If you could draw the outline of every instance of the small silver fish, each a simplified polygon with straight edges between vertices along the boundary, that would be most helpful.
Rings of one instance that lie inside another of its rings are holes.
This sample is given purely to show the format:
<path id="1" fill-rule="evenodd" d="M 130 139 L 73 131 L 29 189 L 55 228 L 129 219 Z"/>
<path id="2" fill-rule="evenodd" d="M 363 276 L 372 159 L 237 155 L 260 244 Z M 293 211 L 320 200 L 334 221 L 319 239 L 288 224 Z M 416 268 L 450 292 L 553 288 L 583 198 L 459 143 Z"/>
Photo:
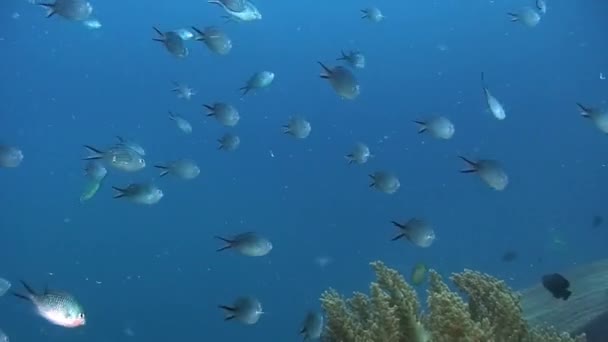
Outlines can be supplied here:
<path id="1" fill-rule="evenodd" d="M 353 100 L 359 96 L 360 92 L 360 86 L 354 74 L 348 69 L 346 67 L 340 66 L 329 68 L 322 63 L 318 62 L 323 69 L 324 72 L 320 74 L 321 78 L 328 80 L 335 92 L 344 99 Z"/>
<path id="2" fill-rule="evenodd" d="M 171 174 L 179 178 L 186 180 L 190 180 L 196 178 L 200 173 L 200 169 L 197 164 L 193 160 L 187 159 L 181 159 L 169 163 L 165 165 L 155 165 L 156 168 L 161 169 L 160 177 L 164 177 L 168 174 Z"/>
<path id="3" fill-rule="evenodd" d="M 87 1 L 83 0 L 55 0 L 55 3 L 37 3 L 37 5 L 47 8 L 47 18 L 57 15 L 69 20 L 74 21 L 83 21 L 88 19 L 93 12 L 93 8 L 91 4 Z"/>
<path id="4" fill-rule="evenodd" d="M 24 154 L 20 148 L 13 146 L 4 145 L 0 145 L 0 167 L 5 168 L 15 168 L 19 166 L 22 162 L 24 158 Z"/>
<path id="5" fill-rule="evenodd" d="M 540 14 L 530 7 L 525 7 L 516 12 L 509 12 L 508 15 L 510 16 L 511 22 L 519 22 L 527 27 L 531 28 L 537 26 L 541 19 Z"/>
<path id="6" fill-rule="evenodd" d="M 136 172 L 146 167 L 146 163 L 142 156 L 132 149 L 122 146 L 115 146 L 105 151 L 100 150 L 88 145 L 83 146 L 88 149 L 91 153 L 90 155 L 84 158 L 84 160 L 102 160 L 114 168 L 122 171 L 131 172 Z"/>
<path id="7" fill-rule="evenodd" d="M 284 134 L 290 135 L 298 139 L 303 139 L 307 138 L 310 134 L 312 129 L 310 122 L 300 117 L 291 117 L 287 124 L 282 126 Z"/>
<path id="8" fill-rule="evenodd" d="M 504 108 L 497 98 L 493 96 L 485 84 L 485 79 L 483 71 L 481 77 L 482 86 L 484 93 L 487 105 L 490 111 L 496 119 L 500 120 L 504 120 L 506 117 L 506 113 Z"/>
<path id="9" fill-rule="evenodd" d="M 83 308 L 73 296 L 67 293 L 45 290 L 45 292 L 40 294 L 36 293 L 29 285 L 22 281 L 22 283 L 27 292 L 26 294 L 12 293 L 17 297 L 31 302 L 36 308 L 38 314 L 53 324 L 68 328 L 75 328 L 85 325 L 86 321 L 85 314 Z"/>
<path id="10" fill-rule="evenodd" d="M 204 30 L 200 30 L 195 27 L 191 27 L 197 34 L 195 40 L 204 42 L 208 49 L 214 53 L 220 55 L 227 55 L 231 50 L 233 46 L 232 41 L 225 32 L 214 26 L 210 26 L 205 28 Z"/>
<path id="11" fill-rule="evenodd" d="M 177 97 L 181 99 L 190 100 L 192 96 L 196 95 L 196 91 L 192 88 L 187 85 L 179 83 L 174 81 L 173 83 L 175 87 L 171 90 L 176 93 Z"/>
<path id="12" fill-rule="evenodd" d="M 455 128 L 452 122 L 448 119 L 442 116 L 438 116 L 425 120 L 415 120 L 414 122 L 421 126 L 420 127 L 418 133 L 422 133 L 427 132 L 433 137 L 437 139 L 442 139 L 447 140 L 452 138 L 455 132 Z"/>
<path id="13" fill-rule="evenodd" d="M 436 237 L 434 230 L 430 224 L 425 221 L 415 218 L 410 219 L 410 220 L 403 224 L 395 221 L 391 221 L 393 225 L 400 229 L 400 233 L 390 240 L 394 241 L 398 240 L 404 237 L 409 241 L 415 245 L 424 248 L 430 247 L 433 243 Z"/>
<path id="14" fill-rule="evenodd" d="M 234 151 L 239 147 L 241 142 L 240 137 L 234 134 L 230 133 L 226 133 L 219 139 L 218 140 L 219 144 L 218 148 L 219 150 L 230 151 Z"/>
<path id="15" fill-rule="evenodd" d="M 246 95 L 249 91 L 257 89 L 261 89 L 270 86 L 275 78 L 275 74 L 270 71 L 260 71 L 262 72 L 257 72 L 250 77 L 245 86 L 244 86 L 239 89 L 243 92 L 242 95 Z"/>
<path id="16" fill-rule="evenodd" d="M 218 236 L 214 237 L 227 243 L 227 245 L 217 250 L 218 252 L 230 249 L 233 249 L 239 253 L 246 256 L 256 257 L 265 256 L 272 250 L 273 246 L 269 240 L 253 232 L 245 232 L 247 233 L 242 233 L 230 238 Z"/>
<path id="17" fill-rule="evenodd" d="M 220 102 L 216 102 L 211 105 L 203 105 L 208 111 L 207 116 L 215 118 L 219 123 L 225 126 L 230 127 L 236 126 L 240 120 L 240 116 L 238 110 L 233 106 L 229 104 Z"/>
<path id="18" fill-rule="evenodd" d="M 361 18 L 363 19 L 367 19 L 372 22 L 376 23 L 380 22 L 385 19 L 385 17 L 379 9 L 375 7 L 369 7 L 371 8 L 362 9 L 361 12 L 363 13 Z"/>
<path id="19" fill-rule="evenodd" d="M 189 54 L 189 49 L 185 46 L 184 41 L 179 34 L 173 31 L 164 32 L 164 33 L 154 26 L 153 28 L 157 33 L 161 37 L 157 38 L 153 38 L 153 40 L 162 43 L 165 47 L 167 51 L 176 57 L 181 58 L 186 58 Z"/>
<path id="20" fill-rule="evenodd" d="M 229 306 L 227 305 L 219 305 L 218 307 L 226 311 L 225 320 L 236 320 L 244 324 L 248 325 L 252 325 L 257 323 L 261 315 L 264 313 L 260 302 L 257 298 L 251 297 L 240 297 L 235 300 L 233 304 Z"/>
<path id="21" fill-rule="evenodd" d="M 211 0 L 207 2 L 211 4 L 216 4 L 224 9 L 228 15 L 230 19 L 239 22 L 244 22 L 260 20 L 262 19 L 262 15 L 255 5 L 249 1 L 245 0 L 239 0 L 237 4 L 237 0 Z"/>
<path id="22" fill-rule="evenodd" d="M 133 183 L 124 188 L 113 187 L 117 192 L 114 196 L 114 198 L 125 198 L 136 204 L 152 205 L 158 203 L 162 199 L 164 195 L 162 191 L 158 187 L 151 183 Z"/>
<path id="23" fill-rule="evenodd" d="M 366 144 L 361 143 L 357 143 L 354 148 L 353 151 L 345 156 L 349 164 L 354 164 L 352 163 L 360 164 L 364 164 L 368 162 L 369 158 L 373 156 L 369 148 Z"/>
<path id="24" fill-rule="evenodd" d="M 400 187 L 400 182 L 398 178 L 394 174 L 384 171 L 377 171 L 372 174 L 368 175 L 372 180 L 369 186 L 374 188 L 381 192 L 388 194 L 394 194 Z"/>
<path id="25" fill-rule="evenodd" d="M 193 130 L 192 126 L 189 121 L 188 121 L 179 115 L 175 114 L 170 111 L 169 112 L 169 119 L 175 122 L 175 123 L 179 130 L 186 134 L 191 134 Z"/>
<path id="26" fill-rule="evenodd" d="M 476 173 L 485 184 L 498 191 L 504 190 L 507 186 L 509 182 L 509 178 L 498 161 L 492 160 L 482 159 L 475 161 L 470 160 L 462 156 L 458 156 L 470 166 L 470 168 L 461 170 L 460 173 Z"/>

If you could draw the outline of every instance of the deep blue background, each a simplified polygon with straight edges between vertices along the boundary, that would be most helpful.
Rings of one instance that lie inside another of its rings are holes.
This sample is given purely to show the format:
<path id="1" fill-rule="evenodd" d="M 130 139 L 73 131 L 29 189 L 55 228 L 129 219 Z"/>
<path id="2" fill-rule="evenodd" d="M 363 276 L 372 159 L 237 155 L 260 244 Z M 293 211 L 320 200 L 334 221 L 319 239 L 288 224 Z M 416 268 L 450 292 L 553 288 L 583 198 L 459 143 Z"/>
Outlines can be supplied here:
<path id="1" fill-rule="evenodd" d="M 95 13 L 104 26 L 96 31 L 57 18 L 45 19 L 43 10 L 24 1 L 2 0 L 0 8 L 0 142 L 20 146 L 26 156 L 20 168 L 0 170 L 0 276 L 15 282 L 22 277 L 41 289 L 44 285 L 73 292 L 87 308 L 88 326 L 74 331 L 55 327 L 34 316 L 29 307 L 10 297 L 0 298 L 0 327 L 15 341 L 124 341 L 131 340 L 298 341 L 297 331 L 307 309 L 319 309 L 318 295 L 330 285 L 345 293 L 365 289 L 371 277 L 367 262 L 380 259 L 408 275 L 413 265 L 421 261 L 445 275 L 471 267 L 506 279 L 517 289 L 535 284 L 542 274 L 606 256 L 607 228 L 591 229 L 591 216 L 605 213 L 608 178 L 608 138 L 579 116 L 575 102 L 605 107 L 607 82 L 599 80 L 599 72 L 608 73 L 607 25 L 608 3 L 601 1 L 550 1 L 548 13 L 533 30 L 509 21 L 505 13 L 532 4 L 528 1 L 374 1 L 388 18 L 379 25 L 360 20 L 359 10 L 370 5 L 369 1 L 257 1 L 264 18 L 258 23 L 222 24 L 220 9 L 201 0 L 94 1 Z M 146 147 L 148 165 L 178 158 L 194 158 L 201 164 L 201 177 L 189 183 L 169 178 L 156 181 L 167 195 L 158 205 L 148 208 L 113 199 L 110 186 L 158 178 L 152 167 L 134 175 L 111 172 L 98 196 L 81 205 L 83 143 L 106 148 L 117 134 L 137 140 Z M 233 39 L 234 48 L 228 56 L 213 56 L 201 43 L 189 42 L 190 57 L 178 61 L 152 40 L 153 25 L 165 30 L 191 26 L 221 25 Z M 341 49 L 359 49 L 367 55 L 367 68 L 357 73 L 363 91 L 356 101 L 342 101 L 318 75 L 317 59 L 332 66 Z M 228 235 L 252 229 L 270 237 L 276 247 L 268 257 L 254 259 L 214 251 L 220 245 L 212 235 Z M 512 181 L 505 192 L 493 192 L 472 175 L 460 175 L 457 154 L 502 161 Z M 433 222 L 439 239 L 430 249 L 389 241 L 394 232 L 389 220 L 406 220 L 415 215 Z M 255 327 L 224 322 L 216 305 L 229 303 L 238 295 L 257 295 L 267 312 Z M 437 141 L 417 133 L 411 121 L 433 114 L 449 116 L 457 127 L 453 141 Z M 241 111 L 241 123 L 231 130 L 203 116 L 202 103 L 230 101 Z M 400 176 L 402 188 L 392 197 L 369 189 L 367 173 L 387 169 Z M 273 70 L 277 76 L 271 87 L 240 100 L 238 89 L 254 71 Z M 281 134 L 280 127 L 294 113 L 310 119 L 313 129 L 310 138 L 299 142 Z M 479 76 L 484 70 L 489 88 L 506 106 L 507 119 L 499 122 L 486 112 Z M 366 166 L 348 166 L 342 156 L 358 141 L 368 142 L 375 156 Z M 216 139 L 227 131 L 238 132 L 243 142 L 235 153 L 217 152 Z M 167 109 L 181 114 L 193 123 L 194 134 L 184 137 L 167 118 Z M 189 84 L 199 92 L 190 102 L 177 99 L 170 91 L 173 80 Z M 500 262 L 504 250 L 516 250 L 520 257 L 510 265 Z M 334 261 L 322 270 L 313 260 L 322 255 Z M 566 245 L 553 243 L 559 237 Z"/>

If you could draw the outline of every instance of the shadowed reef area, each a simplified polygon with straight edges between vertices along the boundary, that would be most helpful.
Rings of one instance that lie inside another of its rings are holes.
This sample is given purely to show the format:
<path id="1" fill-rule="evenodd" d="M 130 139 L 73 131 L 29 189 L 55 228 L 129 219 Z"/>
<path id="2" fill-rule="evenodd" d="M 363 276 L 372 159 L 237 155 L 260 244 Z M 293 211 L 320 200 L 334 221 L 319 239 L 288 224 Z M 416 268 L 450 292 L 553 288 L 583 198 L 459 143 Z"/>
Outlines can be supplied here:
<path id="1" fill-rule="evenodd" d="M 486 274 L 470 270 L 453 274 L 450 278 L 457 291 L 452 291 L 437 272 L 431 270 L 425 308 L 421 307 L 420 299 L 414 290 L 397 271 L 388 267 L 380 261 L 370 263 L 376 275 L 376 280 L 370 284 L 369 294 L 355 293 L 348 299 L 331 288 L 322 294 L 321 301 L 327 317 L 323 341 L 328 342 L 552 342 L 596 341 L 586 338 L 581 332 L 589 334 L 585 328 L 594 324 L 599 307 L 582 299 L 595 300 L 597 295 L 584 295 L 586 287 L 594 285 L 579 282 L 577 277 L 571 277 L 572 289 L 575 294 L 567 303 L 576 304 L 581 297 L 581 305 L 595 307 L 585 311 L 594 314 L 579 319 L 579 323 L 564 326 L 557 318 L 547 315 L 563 309 L 563 316 L 558 315 L 564 322 L 568 320 L 564 303 L 554 300 L 548 292 L 537 287 L 524 291 L 523 302 L 521 295 L 512 291 L 504 282 Z M 579 275 L 585 279 L 593 274 L 597 277 L 598 267 L 580 271 Z M 608 262 L 604 267 L 608 274 Z M 555 311 L 555 305 L 559 305 L 560 309 Z M 604 294 L 608 285 L 604 284 Z"/>

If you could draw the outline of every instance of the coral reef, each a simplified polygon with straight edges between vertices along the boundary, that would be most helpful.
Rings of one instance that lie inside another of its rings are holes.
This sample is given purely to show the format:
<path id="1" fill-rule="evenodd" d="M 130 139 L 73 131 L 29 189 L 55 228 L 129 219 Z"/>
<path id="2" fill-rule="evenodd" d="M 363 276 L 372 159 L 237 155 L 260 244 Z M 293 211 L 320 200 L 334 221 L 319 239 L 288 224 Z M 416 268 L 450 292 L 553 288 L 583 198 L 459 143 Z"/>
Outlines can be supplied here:
<path id="1" fill-rule="evenodd" d="M 485 274 L 469 270 L 452 275 L 451 280 L 464 297 L 452 291 L 437 272 L 430 270 L 428 296 L 427 300 L 428 310 L 422 311 L 416 292 L 397 271 L 386 266 L 381 261 L 370 263 L 378 279 L 370 284 L 370 294 L 356 293 L 348 300 L 331 288 L 322 294 L 321 301 L 327 317 L 327 322 L 323 338 L 324 342 L 585 342 L 585 336 L 572 337 L 565 333 L 559 334 L 553 329 L 532 327 L 524 320 L 518 296 L 504 282 Z"/>

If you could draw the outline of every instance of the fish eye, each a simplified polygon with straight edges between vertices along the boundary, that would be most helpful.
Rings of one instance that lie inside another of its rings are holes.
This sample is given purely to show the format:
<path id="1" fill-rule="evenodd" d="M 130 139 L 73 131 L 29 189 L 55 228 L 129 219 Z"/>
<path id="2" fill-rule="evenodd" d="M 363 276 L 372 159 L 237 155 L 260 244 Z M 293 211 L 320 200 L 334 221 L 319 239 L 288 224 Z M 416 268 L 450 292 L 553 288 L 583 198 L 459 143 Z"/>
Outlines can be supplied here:
<path id="1" fill-rule="evenodd" d="M 78 318 L 83 319 L 85 318 L 85 314 L 83 313 L 79 313 Z"/>

